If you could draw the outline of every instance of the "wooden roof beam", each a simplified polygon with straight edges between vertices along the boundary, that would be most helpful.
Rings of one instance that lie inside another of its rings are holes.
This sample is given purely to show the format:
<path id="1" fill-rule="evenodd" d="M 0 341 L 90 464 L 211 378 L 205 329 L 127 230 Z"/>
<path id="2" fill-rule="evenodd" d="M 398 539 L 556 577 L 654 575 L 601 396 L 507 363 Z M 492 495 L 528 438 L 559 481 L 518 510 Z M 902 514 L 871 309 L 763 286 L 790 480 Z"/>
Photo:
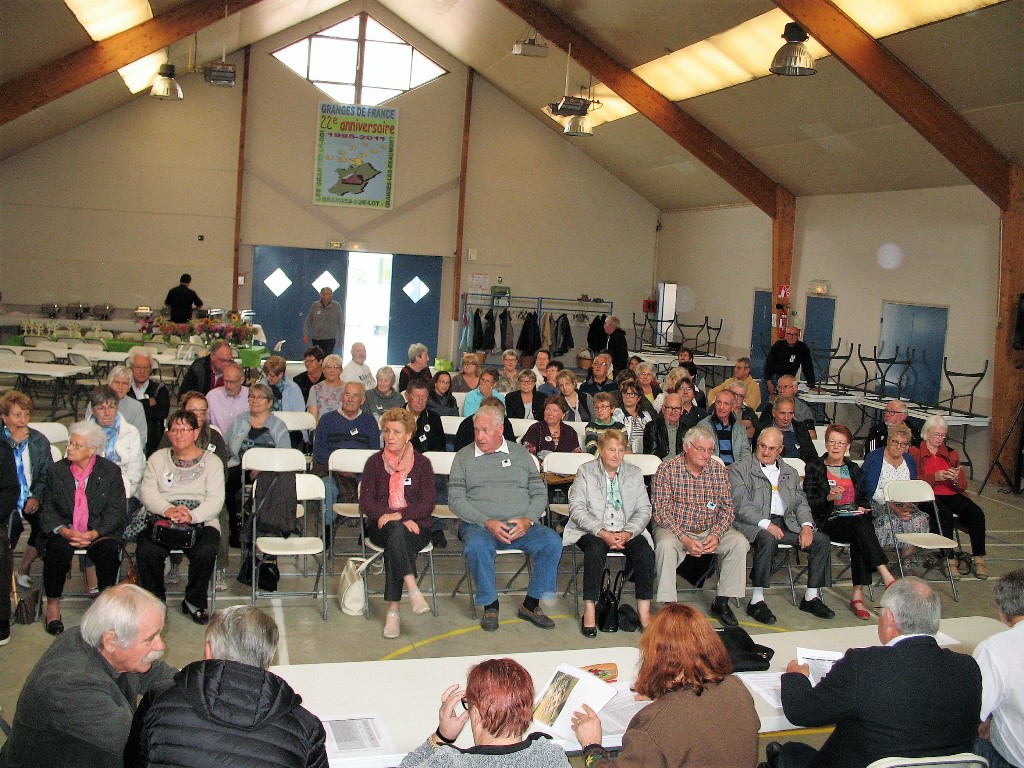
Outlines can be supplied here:
<path id="1" fill-rule="evenodd" d="M 725 142 L 632 72 L 614 60 L 587 38 L 545 7 L 534 0 L 497 0 L 505 7 L 527 22 L 546 39 L 565 52 L 571 43 L 571 57 L 597 79 L 621 97 L 696 158 L 736 189 L 748 200 L 770 216 L 775 217 L 778 184 Z"/>
<path id="2" fill-rule="evenodd" d="M 192 0 L 161 15 L 49 63 L 0 85 L 0 126 L 5 124 L 74 91 L 158 50 L 187 37 L 224 18 L 256 4 L 262 0 L 227 0 L 215 3 L 208 0 Z"/>
<path id="3" fill-rule="evenodd" d="M 776 5 L 798 23 L 918 132 L 1004 212 L 1010 203 L 1010 162 L 955 110 L 905 65 L 840 10 L 826 0 L 772 0 Z"/>

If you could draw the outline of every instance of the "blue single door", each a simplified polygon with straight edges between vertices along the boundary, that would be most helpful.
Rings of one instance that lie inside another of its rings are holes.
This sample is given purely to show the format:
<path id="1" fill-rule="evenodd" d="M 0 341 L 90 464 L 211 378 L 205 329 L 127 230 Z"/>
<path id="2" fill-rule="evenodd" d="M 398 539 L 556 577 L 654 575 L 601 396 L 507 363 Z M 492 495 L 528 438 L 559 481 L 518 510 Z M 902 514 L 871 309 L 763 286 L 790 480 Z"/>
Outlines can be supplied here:
<path id="1" fill-rule="evenodd" d="M 825 380 L 828 375 L 828 368 L 833 340 L 833 332 L 835 308 L 835 298 L 816 296 L 808 296 L 807 299 L 803 338 L 811 349 L 816 377 L 819 382 Z"/>
<path id="2" fill-rule="evenodd" d="M 394 363 L 407 362 L 408 347 L 414 343 L 422 343 L 428 347 L 432 363 L 437 354 L 437 333 L 439 318 L 441 287 L 442 257 L 395 254 L 392 263 L 388 353 L 387 359 Z"/>
<path id="3" fill-rule="evenodd" d="M 900 375 L 904 376 L 903 396 L 920 403 L 933 404 L 937 402 L 940 389 L 949 308 L 884 302 L 878 357 L 892 357 L 898 347 L 898 359 L 905 360 L 912 349 L 914 356 L 909 371 L 906 365 L 895 364 L 887 375 L 884 390 L 888 394 L 896 394 Z"/>
<path id="4" fill-rule="evenodd" d="M 756 290 L 755 292 L 752 325 L 750 355 L 752 374 L 755 378 L 761 379 L 763 377 L 764 365 L 773 341 L 772 336 L 772 291 Z"/>

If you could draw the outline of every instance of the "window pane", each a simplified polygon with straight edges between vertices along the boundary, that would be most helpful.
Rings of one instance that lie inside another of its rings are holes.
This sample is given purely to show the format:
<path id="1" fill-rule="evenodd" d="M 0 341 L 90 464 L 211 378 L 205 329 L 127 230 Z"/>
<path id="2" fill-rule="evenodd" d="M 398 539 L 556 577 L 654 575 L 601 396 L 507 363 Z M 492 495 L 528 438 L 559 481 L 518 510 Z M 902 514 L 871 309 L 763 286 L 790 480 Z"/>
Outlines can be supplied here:
<path id="1" fill-rule="evenodd" d="M 371 17 L 367 17 L 366 36 L 366 40 L 400 43 L 406 42 L 393 33 Z"/>
<path id="2" fill-rule="evenodd" d="M 387 100 L 395 97 L 403 92 L 403 90 L 395 90 L 375 88 L 368 88 L 364 87 L 361 92 L 361 96 L 360 103 L 366 105 L 375 105 L 380 104 Z"/>
<path id="3" fill-rule="evenodd" d="M 309 76 L 310 80 L 322 80 L 347 83 L 354 83 L 355 79 L 357 56 L 357 43 L 353 41 L 313 37 L 311 41 Z"/>
<path id="4" fill-rule="evenodd" d="M 388 337 L 390 311 L 392 254 L 366 253 L 349 253 L 345 303 L 345 338 L 343 348 L 348 350 L 355 341 L 364 343 L 367 350 L 367 363 L 373 371 L 387 363 Z"/>
<path id="5" fill-rule="evenodd" d="M 411 74 L 410 81 L 410 88 L 415 88 L 436 78 L 445 73 L 445 70 L 429 59 L 417 50 L 413 49 Z"/>
<path id="6" fill-rule="evenodd" d="M 355 103 L 355 88 L 351 85 L 341 85 L 329 83 L 314 83 L 314 85 L 329 96 L 334 101 L 344 104 L 350 104 Z"/>
<path id="7" fill-rule="evenodd" d="M 408 89 L 412 49 L 408 45 L 366 41 L 364 52 L 363 85 L 367 87 L 375 87 L 397 89 Z"/>
<path id="8" fill-rule="evenodd" d="M 309 39 L 304 39 L 274 53 L 273 55 L 286 66 L 300 76 L 306 79 L 307 73 L 308 54 L 309 46 Z"/>
<path id="9" fill-rule="evenodd" d="M 358 15 L 318 33 L 319 35 L 342 38 L 346 38 L 354 40 L 358 39 L 359 33 L 359 17 Z"/>

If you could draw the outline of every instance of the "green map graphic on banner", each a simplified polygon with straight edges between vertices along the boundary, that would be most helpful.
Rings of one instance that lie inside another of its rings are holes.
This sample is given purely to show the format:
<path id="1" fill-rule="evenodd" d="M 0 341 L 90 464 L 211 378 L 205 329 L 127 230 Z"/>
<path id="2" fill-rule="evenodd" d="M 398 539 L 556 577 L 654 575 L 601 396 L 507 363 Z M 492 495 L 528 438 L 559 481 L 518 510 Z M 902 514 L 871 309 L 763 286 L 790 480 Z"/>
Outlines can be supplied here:
<path id="1" fill-rule="evenodd" d="M 392 108 L 331 103 L 321 103 L 318 118 L 318 134 L 314 199 L 315 204 L 391 208 L 395 144 L 397 136 L 398 109 Z"/>

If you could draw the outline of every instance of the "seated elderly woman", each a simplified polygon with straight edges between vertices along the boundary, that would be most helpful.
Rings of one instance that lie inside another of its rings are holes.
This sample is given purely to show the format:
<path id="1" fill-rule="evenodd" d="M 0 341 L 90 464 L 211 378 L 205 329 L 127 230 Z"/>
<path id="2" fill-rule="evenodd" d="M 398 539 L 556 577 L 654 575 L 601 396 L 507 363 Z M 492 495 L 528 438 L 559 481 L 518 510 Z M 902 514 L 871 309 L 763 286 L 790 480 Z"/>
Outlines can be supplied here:
<path id="1" fill-rule="evenodd" d="M 639 385 L 633 382 L 627 381 L 621 386 L 620 395 L 622 405 L 613 412 L 613 418 L 624 424 L 624 429 L 629 439 L 632 452 L 641 453 L 644 429 L 657 416 L 650 402 L 642 396 Z"/>
<path id="2" fill-rule="evenodd" d="M 365 409 L 378 420 L 382 413 L 391 408 L 404 408 L 406 403 L 403 395 L 395 388 L 396 380 L 396 374 L 390 366 L 384 366 L 376 371 L 376 387 L 365 391 Z M 340 409 L 340 404 L 335 410 Z"/>
<path id="3" fill-rule="evenodd" d="M 362 477 L 359 507 L 365 519 L 366 533 L 372 543 L 384 549 L 385 587 L 384 598 L 389 603 L 382 636 L 391 640 L 400 634 L 399 605 L 404 585 L 413 614 L 427 613 L 430 609 L 417 584 L 416 563 L 417 554 L 431 539 L 431 519 L 436 499 L 435 478 L 430 460 L 414 449 L 410 441 L 416 430 L 416 418 L 408 409 L 395 408 L 385 411 L 381 418 L 380 425 L 384 448 L 367 460 Z"/>
<path id="4" fill-rule="evenodd" d="M 479 379 L 481 370 L 480 359 L 475 352 L 467 352 L 463 354 L 461 362 L 461 370 L 452 377 L 452 384 L 451 388 L 452 392 L 467 393 L 475 389 L 479 384 Z"/>
<path id="5" fill-rule="evenodd" d="M 832 424 L 825 431 L 826 454 L 820 460 L 806 464 L 804 489 L 816 526 L 834 541 L 849 544 L 853 587 L 850 604 L 851 611 L 861 620 L 872 619 L 871 613 L 866 610 L 863 600 L 863 586 L 871 583 L 872 571 L 878 571 L 886 587 L 895 580 L 887 566 L 887 558 L 877 539 L 872 522 L 868 492 L 861 480 L 862 468 L 845 456 L 852 443 L 852 433 L 842 424 Z"/>
<path id="6" fill-rule="evenodd" d="M 517 390 L 508 392 L 505 396 L 506 411 L 509 418 L 542 420 L 546 399 L 536 391 L 537 380 L 535 373 L 531 368 L 520 372 L 517 377 Z"/>
<path id="7" fill-rule="evenodd" d="M 116 464 L 103 457 L 102 452 L 108 441 L 103 429 L 91 422 L 79 422 L 71 426 L 66 458 L 52 465 L 47 473 L 40 516 L 41 540 L 39 550 L 44 560 L 43 577 L 46 598 L 46 632 L 56 636 L 64 630 L 60 607 L 63 590 L 75 550 L 85 550 L 96 569 L 100 591 L 115 584 L 119 565 L 120 546 L 114 539 L 120 536 L 127 522 L 127 508 L 121 471 Z"/>
<path id="8" fill-rule="evenodd" d="M 126 498 L 131 499 L 136 496 L 145 465 L 145 459 L 142 440 L 138 430 L 121 415 L 119 410 L 122 401 L 111 386 L 101 386 L 93 389 L 89 395 L 91 414 L 90 420 L 101 428 L 106 437 L 107 441 L 100 451 L 101 455 L 118 465 L 122 473 Z"/>
<path id="9" fill-rule="evenodd" d="M 572 428 L 565 425 L 563 421 L 569 409 L 563 397 L 559 395 L 547 397 L 543 407 L 543 420 L 530 426 L 520 441 L 540 461 L 549 453 L 555 452 L 566 453 L 580 452 L 578 433 Z"/>
<path id="10" fill-rule="evenodd" d="M 568 494 L 570 518 L 563 535 L 563 545 L 575 544 L 584 554 L 583 590 L 584 612 L 581 622 L 581 632 L 585 637 L 596 638 L 596 606 L 608 551 L 623 553 L 625 557 L 625 570 L 633 572 L 638 613 L 642 627 L 648 627 L 655 572 L 653 542 L 646 527 L 651 517 L 652 509 L 641 469 L 623 460 L 628 448 L 627 436 L 619 429 L 606 429 L 597 440 L 597 459 L 580 466 Z"/>
<path id="11" fill-rule="evenodd" d="M 466 768 L 486 765 L 490 768 L 569 768 L 569 762 L 562 748 L 554 744 L 548 735 L 537 733 L 525 736 L 532 721 L 534 686 L 529 672 L 511 658 L 497 658 L 484 661 L 470 668 L 465 689 L 454 683 L 442 695 L 437 728 L 420 747 L 407 754 L 400 764 L 400 768 L 423 766 L 427 768 Z M 464 750 L 453 746 L 468 721 L 475 746 Z"/>
<path id="12" fill-rule="evenodd" d="M 986 523 L 984 511 L 966 495 L 967 479 L 956 450 L 950 449 L 946 444 L 948 429 L 947 423 L 941 415 L 933 415 L 926 419 L 921 430 L 922 442 L 917 448 L 911 448 L 910 453 L 917 466 L 919 477 L 931 485 L 935 494 L 935 508 L 938 514 L 937 520 L 933 511 L 929 512 L 933 531 L 948 537 L 953 536 L 954 524 L 968 533 L 973 556 L 972 561 L 974 573 L 979 579 L 986 579 L 988 575 L 985 540 L 986 532 Z M 943 554 L 949 559 L 950 573 L 955 577 L 958 572 L 957 563 L 952 559 L 952 550 L 945 550 Z"/>
<path id="13" fill-rule="evenodd" d="M 287 368 L 287 362 L 283 356 L 275 355 L 268 358 L 263 364 L 263 375 L 259 381 L 269 387 L 273 395 L 272 411 L 302 412 L 306 409 L 305 402 L 301 390 L 297 384 L 286 376 Z M 304 440 L 308 439 L 308 431 L 297 431 L 290 435 L 292 448 L 300 448 Z"/>
<path id="14" fill-rule="evenodd" d="M 916 480 L 918 476 L 916 461 L 907 453 L 912 439 L 912 431 L 904 424 L 888 425 L 888 436 L 885 446 L 870 452 L 865 458 L 862 469 L 863 495 L 870 497 L 873 520 L 876 536 L 883 548 L 896 546 L 895 535 L 903 533 L 920 533 L 929 531 L 929 519 L 926 513 L 913 504 L 886 504 L 884 490 L 892 480 Z M 901 546 L 901 556 L 905 558 L 913 555 L 915 547 Z"/>
<path id="15" fill-rule="evenodd" d="M 622 430 L 624 426 L 621 422 L 615 421 L 612 415 L 616 405 L 616 397 L 609 392 L 601 392 L 593 397 L 594 417 L 585 427 L 585 451 L 596 456 L 598 447 L 597 442 L 601 434 L 608 429 Z"/>
<path id="16" fill-rule="evenodd" d="M 636 366 L 635 373 L 637 383 L 643 396 L 653 405 L 663 390 L 656 380 L 654 369 L 653 365 L 647 362 L 641 362 Z"/>
<path id="17" fill-rule="evenodd" d="M 504 394 L 517 390 L 518 379 L 517 378 L 519 372 L 518 368 L 519 358 L 518 353 L 512 349 L 507 349 L 502 352 L 502 367 L 499 371 L 499 377 L 497 381 L 497 390 Z"/>
<path id="18" fill-rule="evenodd" d="M 486 369 L 480 374 L 478 387 L 467 394 L 463 407 L 463 415 L 467 417 L 474 415 L 484 399 L 490 397 L 498 398 L 504 404 L 506 395 L 496 390 L 496 386 L 498 379 L 498 372 L 492 369 Z"/>
<path id="19" fill-rule="evenodd" d="M 577 740 L 582 745 L 585 765 L 619 763 L 636 768 L 716 766 L 752 766 L 757 762 L 759 719 L 750 693 L 742 682 L 732 674 L 732 665 L 724 645 L 713 628 L 699 611 L 687 604 L 671 603 L 661 609 L 641 637 L 639 668 L 632 687 L 638 698 L 648 698 L 653 702 L 635 714 L 622 738 L 622 747 L 614 758 L 603 748 L 601 722 L 596 712 L 585 704 L 583 712 L 574 713 L 572 723 Z"/>
<path id="20" fill-rule="evenodd" d="M 560 392 L 569 408 L 566 419 L 567 421 L 588 422 L 594 418 L 594 404 L 591 395 L 579 391 L 577 387 L 577 380 L 575 374 L 567 370 L 561 370 L 556 377 L 556 384 Z"/>
<path id="21" fill-rule="evenodd" d="M 226 490 L 229 521 L 230 547 L 240 547 L 241 504 L 240 493 L 243 484 L 241 463 L 244 454 L 249 448 L 258 447 L 290 448 L 290 438 L 285 424 L 271 412 L 273 396 L 268 385 L 257 383 L 251 387 L 248 396 L 249 411 L 236 416 L 224 438 L 229 452 Z"/>
<path id="22" fill-rule="evenodd" d="M 148 424 L 145 411 L 141 403 L 133 397 L 126 397 L 131 388 L 133 379 L 131 371 L 128 367 L 119 365 L 111 368 L 108 374 L 108 385 L 117 393 L 119 414 L 138 430 L 143 448 L 148 444 Z"/>
<path id="23" fill-rule="evenodd" d="M 225 500 L 224 472 L 222 463 L 217 456 L 196 444 L 201 430 L 194 414 L 187 411 L 179 411 L 171 416 L 168 432 L 171 447 L 156 451 L 148 460 L 140 492 L 142 503 L 154 518 L 165 518 L 175 523 L 197 526 L 197 539 L 193 546 L 184 551 L 189 561 L 188 578 L 181 610 L 197 624 L 207 624 L 207 588 L 214 574 L 218 546 L 221 534 L 218 519 Z M 148 531 L 138 538 L 136 556 L 140 586 L 152 593 L 161 601 L 165 600 L 164 565 L 171 549 L 154 541 Z"/>
<path id="24" fill-rule="evenodd" d="M 46 477 L 49 469 L 53 465 L 49 442 L 45 436 L 29 426 L 33 403 L 28 396 L 12 389 L 0 397 L 0 419 L 3 423 L 3 437 L 13 451 L 17 473 L 18 495 L 13 509 L 12 532 L 9 543 L 11 548 L 15 548 L 22 529 L 20 518 L 29 524 L 31 531 L 16 578 L 22 587 L 31 587 L 30 568 L 37 555 L 37 546 L 40 534 L 39 511 L 45 488 Z"/>
<path id="25" fill-rule="evenodd" d="M 341 357 L 335 354 L 329 354 L 323 360 L 321 367 L 323 378 L 311 387 L 306 403 L 306 410 L 318 420 L 322 414 L 340 409 L 344 383 L 341 379 L 342 363 Z"/>

